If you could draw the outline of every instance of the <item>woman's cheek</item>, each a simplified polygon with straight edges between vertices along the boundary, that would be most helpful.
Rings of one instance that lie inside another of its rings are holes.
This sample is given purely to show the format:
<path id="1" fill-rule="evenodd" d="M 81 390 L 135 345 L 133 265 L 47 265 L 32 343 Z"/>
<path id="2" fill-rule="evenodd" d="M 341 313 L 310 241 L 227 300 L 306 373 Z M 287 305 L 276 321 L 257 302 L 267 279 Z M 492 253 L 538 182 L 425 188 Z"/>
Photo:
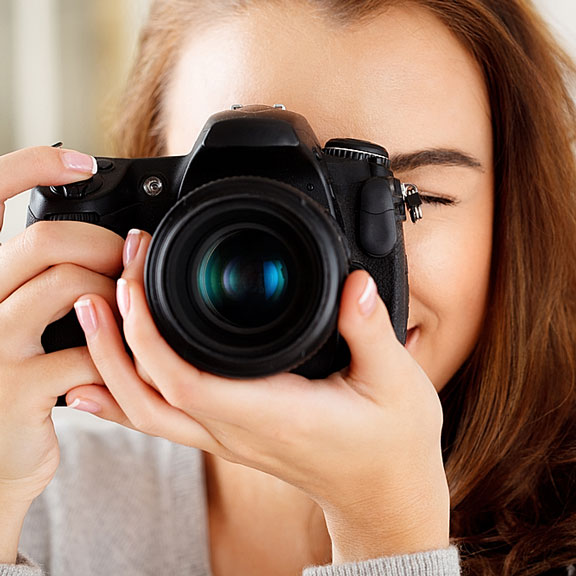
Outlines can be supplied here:
<path id="1" fill-rule="evenodd" d="M 486 306 L 490 261 L 490 239 L 474 226 L 451 226 L 444 222 L 428 222 L 418 230 L 409 229 L 406 234 L 406 246 L 409 272 L 410 294 L 410 311 L 408 327 L 412 331 L 409 336 L 408 349 L 426 372 L 438 390 L 444 386 L 470 354 L 478 338 Z"/>

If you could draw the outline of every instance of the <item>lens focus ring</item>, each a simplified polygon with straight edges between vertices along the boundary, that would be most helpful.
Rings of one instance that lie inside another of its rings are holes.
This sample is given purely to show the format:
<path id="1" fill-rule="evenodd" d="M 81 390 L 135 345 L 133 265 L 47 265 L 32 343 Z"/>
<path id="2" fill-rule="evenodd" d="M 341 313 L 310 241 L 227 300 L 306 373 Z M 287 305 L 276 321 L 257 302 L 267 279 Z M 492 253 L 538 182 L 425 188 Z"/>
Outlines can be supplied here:
<path id="1" fill-rule="evenodd" d="M 184 358 L 198 367 L 214 373 L 236 377 L 254 377 L 292 369 L 315 353 L 334 332 L 337 320 L 339 292 L 348 269 L 348 260 L 342 235 L 335 221 L 315 202 L 298 190 L 276 180 L 242 177 L 216 181 L 197 189 L 178 202 L 166 216 L 153 236 L 146 267 L 146 289 L 151 310 L 160 331 L 172 347 Z"/>

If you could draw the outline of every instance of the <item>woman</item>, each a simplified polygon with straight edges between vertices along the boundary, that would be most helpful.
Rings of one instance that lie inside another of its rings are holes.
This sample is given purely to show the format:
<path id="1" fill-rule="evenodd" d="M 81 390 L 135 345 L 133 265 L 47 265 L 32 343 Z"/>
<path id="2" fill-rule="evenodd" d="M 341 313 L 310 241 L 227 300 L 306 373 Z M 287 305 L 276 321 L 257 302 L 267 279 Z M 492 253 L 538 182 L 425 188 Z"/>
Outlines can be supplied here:
<path id="1" fill-rule="evenodd" d="M 0 288 L 3 342 L 0 378 L 2 407 L 0 502 L 5 513 L 0 561 L 15 563 L 21 522 L 27 516 L 20 547 L 55 574 L 111 572 L 138 573 L 176 570 L 201 574 L 298 574 L 305 566 L 333 563 L 308 574 L 448 574 L 458 570 L 453 544 L 458 544 L 463 568 L 472 575 L 569 573 L 576 560 L 575 459 L 575 250 L 576 212 L 572 188 L 576 178 L 572 148 L 576 115 L 564 80 L 574 70 L 526 1 L 514 0 L 331 2 L 228 2 L 210 3 L 158 0 L 153 6 L 122 118 L 123 155 L 184 154 L 209 115 L 234 103 L 280 103 L 306 117 L 321 141 L 341 135 L 379 142 L 389 148 L 396 176 L 419 185 L 426 202 L 423 222 L 405 227 L 411 302 L 406 349 L 398 345 L 374 285 L 363 271 L 350 274 L 342 295 L 339 328 L 351 348 L 351 367 L 320 382 L 285 374 L 258 381 L 230 381 L 197 371 L 177 357 L 157 334 L 144 302 L 141 277 L 149 236 L 135 230 L 123 245 L 111 232 L 76 223 L 40 224 L 0 249 L 3 273 Z M 2 158 L 4 198 L 37 183 L 55 184 L 82 179 L 92 171 L 92 160 L 71 152 L 40 149 Z M 66 392 L 69 405 L 207 453 L 199 464 L 196 452 L 113 429 L 112 435 L 62 437 L 63 463 L 55 482 L 44 491 L 57 466 L 58 449 L 49 415 L 56 396 Z M 45 325 L 66 312 L 74 301 L 89 347 L 43 356 L 39 340 Z M 126 356 L 114 314 L 114 283 L 124 265 L 116 299 L 135 362 Z M 87 445 L 106 465 L 82 461 Z M 35 573 L 24 566 L 3 568 L 6 574 Z"/>

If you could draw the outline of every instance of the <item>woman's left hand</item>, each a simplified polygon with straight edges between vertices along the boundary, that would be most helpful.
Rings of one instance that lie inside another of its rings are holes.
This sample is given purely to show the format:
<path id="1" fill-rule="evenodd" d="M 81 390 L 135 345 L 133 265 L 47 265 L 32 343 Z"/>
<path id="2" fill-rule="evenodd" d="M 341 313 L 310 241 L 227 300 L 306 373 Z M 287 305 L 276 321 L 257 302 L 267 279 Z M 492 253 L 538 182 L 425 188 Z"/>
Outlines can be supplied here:
<path id="1" fill-rule="evenodd" d="M 286 373 L 256 380 L 233 380 L 202 372 L 179 357 L 159 334 L 147 306 L 143 284 L 144 261 L 151 237 L 144 233 L 130 233 L 124 248 L 125 271 L 118 285 L 117 300 L 124 319 L 124 336 L 134 355 L 135 361 L 126 353 L 121 333 L 108 303 L 98 295 L 87 295 L 76 303 L 77 314 L 86 333 L 90 353 L 107 386 L 83 386 L 68 392 L 68 403 L 149 434 L 198 448 L 226 459 L 269 473 L 301 489 L 322 507 L 332 539 L 335 563 L 448 547 L 449 499 L 440 446 L 442 411 L 436 391 L 420 367 L 396 339 L 384 303 L 379 299 L 374 282 L 365 271 L 350 274 L 343 291 L 338 328 L 350 346 L 352 361 L 348 368 L 321 381 Z"/>

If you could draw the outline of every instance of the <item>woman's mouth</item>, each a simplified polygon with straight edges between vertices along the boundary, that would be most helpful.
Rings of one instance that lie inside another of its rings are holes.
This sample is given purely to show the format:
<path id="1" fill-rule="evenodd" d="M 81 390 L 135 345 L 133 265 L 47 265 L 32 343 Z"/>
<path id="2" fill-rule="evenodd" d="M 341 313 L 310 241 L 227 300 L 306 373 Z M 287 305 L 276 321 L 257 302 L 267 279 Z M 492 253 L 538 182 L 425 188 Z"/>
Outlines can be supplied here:
<path id="1" fill-rule="evenodd" d="M 405 347 L 412 355 L 413 349 L 419 337 L 420 333 L 419 326 L 408 327 Z"/>

